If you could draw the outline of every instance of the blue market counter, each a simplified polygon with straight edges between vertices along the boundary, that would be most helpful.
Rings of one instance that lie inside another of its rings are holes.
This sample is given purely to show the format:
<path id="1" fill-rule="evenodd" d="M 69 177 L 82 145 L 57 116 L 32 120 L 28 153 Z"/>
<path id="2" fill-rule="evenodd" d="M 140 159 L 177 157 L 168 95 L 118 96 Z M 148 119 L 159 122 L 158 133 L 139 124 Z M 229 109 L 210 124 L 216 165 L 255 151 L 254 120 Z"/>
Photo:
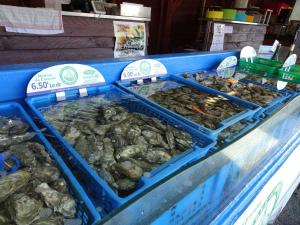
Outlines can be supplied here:
<path id="1" fill-rule="evenodd" d="M 299 183 L 300 167 L 296 160 L 300 155 L 299 143 L 300 139 L 299 127 L 300 123 L 299 111 L 300 107 L 300 99 L 299 95 L 294 95 L 288 102 L 284 103 L 278 111 L 266 119 L 259 125 L 232 143 L 207 155 L 203 158 L 194 161 L 163 178 L 157 183 L 139 193 L 119 207 L 109 212 L 103 213 L 97 207 L 102 219 L 94 222 L 94 224 L 224 224 L 265 224 L 276 216 L 287 200 L 295 187 Z M 15 101 L 21 103 L 28 112 L 33 113 L 25 102 L 27 84 L 34 75 L 47 67 L 68 62 L 53 62 L 40 64 L 9 65 L 0 67 L 0 102 Z M 179 74 L 204 70 L 210 70 L 214 68 L 226 57 L 239 54 L 231 51 L 229 52 L 181 54 L 169 55 L 161 55 L 148 57 L 157 60 L 164 64 L 169 74 Z M 95 60 L 72 62 L 83 64 L 94 67 L 102 73 L 108 85 L 118 81 L 124 67 L 136 59 L 102 60 Z M 36 117 L 31 114 L 35 122 L 39 122 Z M 56 147 L 55 143 L 50 142 Z"/>

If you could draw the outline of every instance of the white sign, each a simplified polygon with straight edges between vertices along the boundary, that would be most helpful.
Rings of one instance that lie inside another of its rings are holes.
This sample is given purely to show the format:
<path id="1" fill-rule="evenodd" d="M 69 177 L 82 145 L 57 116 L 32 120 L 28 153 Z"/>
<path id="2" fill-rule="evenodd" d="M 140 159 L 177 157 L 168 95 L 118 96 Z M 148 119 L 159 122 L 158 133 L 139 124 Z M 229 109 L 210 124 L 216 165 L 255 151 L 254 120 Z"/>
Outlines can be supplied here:
<path id="1" fill-rule="evenodd" d="M 224 31 L 224 33 L 233 33 L 233 26 L 227 26 L 226 24 Z"/>
<path id="2" fill-rule="evenodd" d="M 270 220 L 275 218 L 282 208 L 287 201 L 290 196 L 284 195 L 289 192 L 291 188 L 295 186 L 294 184 L 299 182 L 300 170 L 299 157 L 300 159 L 300 146 L 298 146 L 285 162 L 262 189 L 256 197 L 249 206 L 235 223 L 235 225 L 263 225 L 267 224 Z"/>
<path id="3" fill-rule="evenodd" d="M 65 90 L 77 88 L 81 88 L 105 84 L 105 80 L 103 76 L 99 71 L 92 67 L 84 65 L 78 64 L 61 64 L 63 65 L 58 65 L 47 68 L 41 71 L 34 76 L 32 78 L 29 83 L 27 87 L 27 95 L 29 96 L 43 94 L 53 92 L 60 92 Z"/>
<path id="4" fill-rule="evenodd" d="M 297 55 L 295 54 L 293 54 L 289 56 L 285 61 L 282 67 L 284 70 L 289 71 L 291 66 L 295 65 L 297 59 Z M 277 89 L 280 90 L 284 89 L 288 83 L 289 82 L 283 81 L 277 81 Z"/>
<path id="5" fill-rule="evenodd" d="M 154 77 L 156 77 L 160 75 L 165 75 L 167 74 L 167 70 L 165 66 L 160 62 L 156 60 L 150 59 L 144 59 L 133 62 L 126 66 L 121 75 L 121 80 L 137 80 L 149 78 Z"/>
<path id="6" fill-rule="evenodd" d="M 240 57 L 241 58 L 245 58 L 247 61 L 250 57 L 251 61 L 252 61 L 255 56 L 256 58 L 257 54 L 254 48 L 250 46 L 246 46 L 241 50 Z"/>
<path id="7" fill-rule="evenodd" d="M 225 58 L 219 65 L 216 70 L 217 74 L 221 77 L 232 77 L 232 76 L 235 72 L 235 67 L 237 64 L 237 57 L 233 56 L 228 56 L 230 57 Z"/>
<path id="8" fill-rule="evenodd" d="M 214 27 L 212 43 L 211 46 L 210 51 L 221 51 L 223 50 L 224 42 L 225 24 L 215 23 L 214 22 Z"/>

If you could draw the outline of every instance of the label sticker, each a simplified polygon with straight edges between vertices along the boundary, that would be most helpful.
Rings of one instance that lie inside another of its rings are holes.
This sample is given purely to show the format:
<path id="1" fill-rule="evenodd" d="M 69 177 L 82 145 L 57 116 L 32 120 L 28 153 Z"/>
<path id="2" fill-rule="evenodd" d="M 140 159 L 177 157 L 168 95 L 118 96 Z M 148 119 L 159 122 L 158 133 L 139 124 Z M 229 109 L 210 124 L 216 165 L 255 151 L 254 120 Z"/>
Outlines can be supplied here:
<path id="1" fill-rule="evenodd" d="M 83 88 L 105 84 L 105 80 L 103 76 L 99 71 L 92 67 L 84 65 L 78 64 L 61 64 L 63 65 L 58 65 L 47 68 L 34 75 L 30 81 L 27 87 L 27 95 L 30 96 L 48 93 L 55 92 L 59 92 L 70 89 L 79 88 Z"/>
<path id="2" fill-rule="evenodd" d="M 156 77 L 160 75 L 164 75 L 167 74 L 167 70 L 165 66 L 160 62 L 156 60 L 150 59 L 144 59 L 133 62 L 126 66 L 121 75 L 121 80 L 128 80 L 126 81 L 144 79 L 149 78 Z"/>
<path id="3" fill-rule="evenodd" d="M 232 77 L 234 74 L 236 69 L 237 61 L 237 57 L 233 56 L 232 56 L 225 58 L 219 65 L 216 70 L 218 76 L 223 77 Z"/>
<path id="4" fill-rule="evenodd" d="M 291 66 L 295 65 L 295 64 L 297 60 L 297 55 L 295 54 L 293 54 L 289 56 L 285 61 L 282 67 L 284 70 L 289 71 Z M 278 90 L 282 90 L 287 86 L 288 82 L 284 81 L 277 81 L 277 85 L 276 85 Z"/>
<path id="5" fill-rule="evenodd" d="M 280 44 L 278 40 L 275 40 L 270 50 L 273 52 L 275 52 L 277 48 L 278 45 Z"/>
<path id="6" fill-rule="evenodd" d="M 233 67 L 237 65 L 237 57 L 235 56 L 230 56 L 226 58 L 219 64 L 219 67 L 218 65 L 217 70 L 224 70 L 222 69 Z"/>
<path id="7" fill-rule="evenodd" d="M 285 61 L 282 67 L 284 68 L 289 67 L 295 65 L 297 59 L 297 55 L 295 54 L 293 54 L 289 56 Z"/>

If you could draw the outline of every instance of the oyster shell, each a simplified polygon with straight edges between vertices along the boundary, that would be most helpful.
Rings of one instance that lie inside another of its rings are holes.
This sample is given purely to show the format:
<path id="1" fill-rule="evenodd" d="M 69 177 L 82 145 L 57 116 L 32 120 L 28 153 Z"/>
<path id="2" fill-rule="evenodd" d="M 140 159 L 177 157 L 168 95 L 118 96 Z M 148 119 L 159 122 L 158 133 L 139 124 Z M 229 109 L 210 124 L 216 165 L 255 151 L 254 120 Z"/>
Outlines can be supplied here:
<path id="1" fill-rule="evenodd" d="M 48 207 L 53 208 L 54 212 L 58 212 L 67 218 L 72 218 L 75 216 L 76 210 L 76 204 L 74 200 L 70 195 L 66 194 L 60 193 L 53 189 L 46 183 L 42 183 L 36 187 L 35 192 L 39 193 L 42 197 Z"/>
<path id="2" fill-rule="evenodd" d="M 17 194 L 12 196 L 11 196 L 6 203 L 6 206 L 10 214 L 12 219 L 16 222 L 17 225 L 27 225 L 38 219 L 39 217 L 40 210 L 42 209 L 43 203 L 40 201 L 30 197 L 25 194 Z"/>
<path id="3" fill-rule="evenodd" d="M 12 174 L 6 176 L 0 179 L 0 203 L 6 200 L 9 196 L 18 191 L 22 188 L 27 185 L 30 179 L 30 173 L 24 170 L 20 170 Z"/>

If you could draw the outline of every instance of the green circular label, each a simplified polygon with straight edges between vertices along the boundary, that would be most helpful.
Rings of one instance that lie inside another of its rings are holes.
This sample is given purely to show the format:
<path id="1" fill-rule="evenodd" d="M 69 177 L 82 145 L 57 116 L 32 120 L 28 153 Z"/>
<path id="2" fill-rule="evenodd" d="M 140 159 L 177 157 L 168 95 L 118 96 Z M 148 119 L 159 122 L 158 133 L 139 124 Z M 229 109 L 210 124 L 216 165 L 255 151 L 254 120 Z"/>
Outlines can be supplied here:
<path id="1" fill-rule="evenodd" d="M 140 64 L 140 69 L 141 73 L 146 74 L 144 75 L 148 75 L 151 71 L 151 65 L 150 63 L 146 61 L 142 61 Z"/>
<path id="2" fill-rule="evenodd" d="M 253 225 L 260 225 L 264 223 L 265 222 L 264 219 L 269 218 L 269 217 L 272 213 L 278 204 L 279 199 L 281 192 L 283 184 L 282 181 L 278 183 L 269 195 L 268 197 L 262 206 L 254 221 L 253 220 Z"/>
<path id="3" fill-rule="evenodd" d="M 67 66 L 63 68 L 62 68 L 60 72 L 60 77 L 62 82 L 67 85 L 72 85 L 76 83 L 78 79 L 78 74 L 76 70 L 72 67 L 71 66 Z"/>

